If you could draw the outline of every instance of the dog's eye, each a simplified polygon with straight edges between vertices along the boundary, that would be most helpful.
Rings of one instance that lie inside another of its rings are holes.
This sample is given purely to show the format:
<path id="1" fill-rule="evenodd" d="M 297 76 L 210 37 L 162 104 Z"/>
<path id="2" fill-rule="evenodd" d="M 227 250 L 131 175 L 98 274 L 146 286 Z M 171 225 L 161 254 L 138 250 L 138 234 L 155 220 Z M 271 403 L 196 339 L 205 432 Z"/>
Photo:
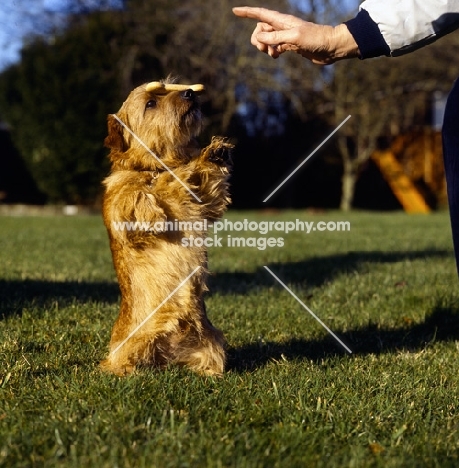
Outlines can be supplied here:
<path id="1" fill-rule="evenodd" d="M 146 109 L 150 108 L 154 108 L 156 105 L 156 101 L 154 100 L 149 100 L 146 104 Z"/>

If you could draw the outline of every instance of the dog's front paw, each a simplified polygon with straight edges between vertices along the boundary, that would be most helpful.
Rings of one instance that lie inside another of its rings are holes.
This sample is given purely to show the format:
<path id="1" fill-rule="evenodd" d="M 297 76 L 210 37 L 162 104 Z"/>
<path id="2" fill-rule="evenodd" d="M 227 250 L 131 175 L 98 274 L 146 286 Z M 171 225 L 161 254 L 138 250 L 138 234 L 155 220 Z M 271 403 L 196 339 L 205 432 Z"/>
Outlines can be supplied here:
<path id="1" fill-rule="evenodd" d="M 209 161 L 219 165 L 224 165 L 231 164 L 232 161 L 231 156 L 231 148 L 225 147 L 219 147 L 221 148 L 216 148 L 210 152 L 208 159 Z"/>
<path id="2" fill-rule="evenodd" d="M 213 137 L 210 145 L 206 149 L 206 158 L 208 161 L 221 166 L 232 166 L 232 151 L 234 146 L 221 137 Z"/>

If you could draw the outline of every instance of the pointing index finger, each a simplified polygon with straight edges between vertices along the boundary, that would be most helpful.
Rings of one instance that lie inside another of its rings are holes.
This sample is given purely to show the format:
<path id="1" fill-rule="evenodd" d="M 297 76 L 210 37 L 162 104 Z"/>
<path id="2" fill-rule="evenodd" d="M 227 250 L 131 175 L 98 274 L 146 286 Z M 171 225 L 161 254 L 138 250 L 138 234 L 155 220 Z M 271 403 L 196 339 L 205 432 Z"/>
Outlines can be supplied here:
<path id="1" fill-rule="evenodd" d="M 255 19 L 268 24 L 277 30 L 282 29 L 289 29 L 293 27 L 298 23 L 298 19 L 296 17 L 278 12 L 273 10 L 269 10 L 265 8 L 255 7 L 234 7 L 232 11 L 236 16 L 248 18 Z"/>

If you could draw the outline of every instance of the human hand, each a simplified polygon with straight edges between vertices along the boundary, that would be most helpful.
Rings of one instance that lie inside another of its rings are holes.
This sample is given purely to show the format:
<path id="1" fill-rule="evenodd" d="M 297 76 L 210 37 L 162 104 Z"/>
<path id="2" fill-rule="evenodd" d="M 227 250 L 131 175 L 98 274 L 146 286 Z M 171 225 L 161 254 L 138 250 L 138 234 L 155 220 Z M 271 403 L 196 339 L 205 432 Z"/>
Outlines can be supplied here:
<path id="1" fill-rule="evenodd" d="M 272 57 L 277 58 L 286 51 L 294 51 L 316 64 L 324 65 L 333 63 L 338 60 L 358 56 L 358 47 L 352 35 L 344 24 L 335 27 L 317 24 L 305 21 L 293 16 L 262 8 L 242 7 L 237 7 L 232 10 L 236 16 L 260 20 L 252 34 L 251 43 L 261 51 L 266 53 Z"/>

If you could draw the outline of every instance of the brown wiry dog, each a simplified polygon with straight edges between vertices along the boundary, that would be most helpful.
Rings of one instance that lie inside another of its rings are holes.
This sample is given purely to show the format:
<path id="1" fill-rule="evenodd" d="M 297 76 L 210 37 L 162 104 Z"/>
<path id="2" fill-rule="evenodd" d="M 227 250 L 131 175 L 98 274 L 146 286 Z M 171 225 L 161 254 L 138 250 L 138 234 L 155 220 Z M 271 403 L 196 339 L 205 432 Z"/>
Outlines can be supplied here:
<path id="1" fill-rule="evenodd" d="M 112 254 L 121 292 L 121 303 L 119 316 L 112 330 L 109 355 L 101 364 L 102 369 L 121 375 L 132 372 L 136 366 L 165 366 L 170 363 L 184 365 L 202 374 L 222 374 L 225 363 L 224 338 L 222 332 L 213 327 L 207 317 L 202 296 L 206 290 L 207 259 L 205 246 L 185 246 L 184 237 L 206 237 L 206 231 L 196 232 L 204 219 L 211 221 L 220 218 L 230 201 L 228 190 L 228 176 L 231 165 L 230 151 L 233 146 L 220 137 L 214 137 L 210 145 L 201 150 L 194 138 L 201 132 L 201 112 L 196 93 L 191 87 L 181 91 L 167 91 L 167 84 L 172 80 L 166 80 L 164 89 L 148 91 L 145 85 L 134 89 L 123 104 L 116 116 L 108 116 L 109 132 L 104 144 L 111 149 L 109 157 L 112 163 L 111 173 L 104 182 L 106 188 L 103 205 L 103 216 L 109 235 Z M 166 230 L 116 230 L 116 222 L 145 222 L 153 226 L 159 222 L 176 221 L 189 222 L 181 232 Z M 200 267 L 180 288 L 179 286 L 196 267 Z M 180 89 L 179 85 L 171 85 L 170 89 Z"/>

